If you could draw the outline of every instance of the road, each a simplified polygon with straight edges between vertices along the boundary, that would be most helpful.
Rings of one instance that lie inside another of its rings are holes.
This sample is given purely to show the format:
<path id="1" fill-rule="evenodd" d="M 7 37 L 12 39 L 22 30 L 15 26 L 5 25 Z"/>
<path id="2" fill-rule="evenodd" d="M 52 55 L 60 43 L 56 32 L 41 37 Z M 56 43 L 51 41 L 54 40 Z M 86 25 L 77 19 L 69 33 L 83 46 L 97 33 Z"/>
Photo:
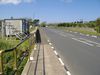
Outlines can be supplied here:
<path id="1" fill-rule="evenodd" d="M 46 32 L 46 36 L 47 35 L 49 39 L 53 44 L 56 49 L 56 50 L 60 56 L 67 67 L 71 74 L 72 75 L 100 75 L 100 39 L 98 38 L 91 37 L 89 36 L 85 36 L 82 34 L 80 34 L 76 32 L 65 32 L 60 30 L 47 28 L 41 28 Z"/>

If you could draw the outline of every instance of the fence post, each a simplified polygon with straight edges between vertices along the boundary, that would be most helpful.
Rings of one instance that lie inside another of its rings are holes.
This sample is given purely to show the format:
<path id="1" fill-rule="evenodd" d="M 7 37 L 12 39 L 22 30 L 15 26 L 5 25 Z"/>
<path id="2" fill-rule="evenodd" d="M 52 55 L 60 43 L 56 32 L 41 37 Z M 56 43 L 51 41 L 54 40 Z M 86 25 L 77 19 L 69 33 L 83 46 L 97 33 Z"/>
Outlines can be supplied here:
<path id="1" fill-rule="evenodd" d="M 4 51 L 0 50 L 0 75 L 3 75 L 3 52 Z"/>
<path id="2" fill-rule="evenodd" d="M 15 74 L 15 75 L 19 75 L 17 73 L 17 52 L 15 48 L 14 53 L 14 70 L 16 71 Z"/>

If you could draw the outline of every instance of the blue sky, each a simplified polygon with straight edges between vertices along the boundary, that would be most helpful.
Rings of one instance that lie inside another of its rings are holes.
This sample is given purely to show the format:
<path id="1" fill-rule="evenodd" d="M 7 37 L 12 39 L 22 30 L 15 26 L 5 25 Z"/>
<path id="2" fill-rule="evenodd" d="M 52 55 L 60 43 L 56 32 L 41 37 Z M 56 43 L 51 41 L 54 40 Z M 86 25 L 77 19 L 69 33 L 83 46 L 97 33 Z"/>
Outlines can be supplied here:
<path id="1" fill-rule="evenodd" d="M 99 17 L 100 17 L 100 0 L 0 0 L 0 18 L 10 18 L 12 16 L 16 18 L 24 17 L 33 18 L 37 18 L 41 20 L 41 21 L 45 21 L 50 23 L 51 22 L 55 23 L 56 22 L 70 22 L 82 19 L 86 21 L 93 20 L 94 20 Z"/>

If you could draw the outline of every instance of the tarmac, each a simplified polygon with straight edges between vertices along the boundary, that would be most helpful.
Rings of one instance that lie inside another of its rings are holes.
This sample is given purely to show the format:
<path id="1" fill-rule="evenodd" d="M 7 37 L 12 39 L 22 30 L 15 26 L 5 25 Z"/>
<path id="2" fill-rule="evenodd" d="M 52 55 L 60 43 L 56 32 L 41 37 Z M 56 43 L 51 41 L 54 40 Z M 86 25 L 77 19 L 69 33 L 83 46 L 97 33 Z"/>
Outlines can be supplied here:
<path id="1" fill-rule="evenodd" d="M 47 41 L 47 37 L 45 33 L 42 29 L 39 29 L 41 37 L 41 43 L 37 43 L 32 51 L 30 56 L 27 62 L 21 75 L 67 75 L 65 70 L 63 66 L 59 60 L 58 59 L 58 58 L 51 47 Z"/>

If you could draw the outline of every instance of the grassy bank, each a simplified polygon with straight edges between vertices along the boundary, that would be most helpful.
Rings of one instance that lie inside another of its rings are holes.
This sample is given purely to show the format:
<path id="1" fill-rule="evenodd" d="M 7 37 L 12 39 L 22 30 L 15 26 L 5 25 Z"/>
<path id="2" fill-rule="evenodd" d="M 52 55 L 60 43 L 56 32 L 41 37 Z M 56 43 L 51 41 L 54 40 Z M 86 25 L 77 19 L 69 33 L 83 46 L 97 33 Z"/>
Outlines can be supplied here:
<path id="1" fill-rule="evenodd" d="M 14 70 L 14 58 L 15 60 L 14 56 L 14 52 L 13 51 L 9 51 L 11 52 L 3 53 L 3 65 L 4 71 L 4 75 L 12 75 L 12 74 Z M 4 39 L 0 39 L 0 50 L 5 50 L 10 49 L 14 47 L 20 43 L 20 40 L 16 40 L 15 38 L 2 38 Z M 17 65 L 18 63 L 21 59 L 20 59 L 22 55 L 22 53 L 26 51 L 27 49 L 28 51 L 29 44 L 29 40 L 27 40 L 21 44 L 17 49 L 16 52 L 17 50 Z M 18 72 L 19 70 L 19 73 L 20 75 L 27 61 L 28 57 L 28 56 L 25 58 L 24 59 L 20 66 L 19 67 Z"/>
<path id="2" fill-rule="evenodd" d="M 19 42 L 19 40 L 14 39 L 10 39 L 2 38 L 4 39 L 0 39 L 0 49 L 4 50 L 12 48 L 16 46 Z"/>
<path id="3" fill-rule="evenodd" d="M 93 35 L 98 36 L 100 36 L 100 33 L 97 33 L 94 29 L 90 28 L 80 27 L 55 27 L 53 28 L 60 29 L 65 31 L 69 30 L 70 31 L 79 32 L 85 34 Z"/>

